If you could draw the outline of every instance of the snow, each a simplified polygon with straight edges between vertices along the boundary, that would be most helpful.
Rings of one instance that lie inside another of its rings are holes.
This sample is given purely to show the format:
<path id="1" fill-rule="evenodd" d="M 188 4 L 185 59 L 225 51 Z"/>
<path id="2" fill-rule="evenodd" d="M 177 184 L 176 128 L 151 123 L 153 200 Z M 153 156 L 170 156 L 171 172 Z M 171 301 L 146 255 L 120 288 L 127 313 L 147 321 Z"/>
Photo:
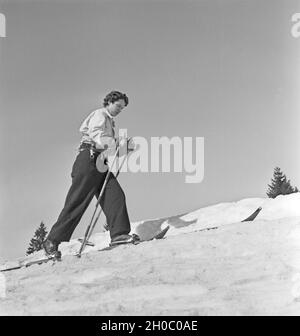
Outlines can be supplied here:
<path id="1" fill-rule="evenodd" d="M 171 226 L 166 239 L 146 242 L 137 246 L 125 245 L 110 251 L 96 252 L 109 244 L 109 233 L 96 233 L 91 238 L 96 247 L 88 246 L 80 259 L 73 256 L 81 244 L 75 239 L 61 245 L 63 261 L 55 264 L 49 263 L 2 273 L 6 281 L 6 296 L 0 298 L 0 315 L 300 315 L 300 192 L 288 195 L 279 196 L 275 199 L 250 198 L 235 202 L 222 203 L 199 209 L 184 215 L 167 218 L 141 221 L 132 224 L 133 231 L 145 238 L 167 225 Z M 259 207 L 263 209 L 253 222 L 241 222 Z"/>

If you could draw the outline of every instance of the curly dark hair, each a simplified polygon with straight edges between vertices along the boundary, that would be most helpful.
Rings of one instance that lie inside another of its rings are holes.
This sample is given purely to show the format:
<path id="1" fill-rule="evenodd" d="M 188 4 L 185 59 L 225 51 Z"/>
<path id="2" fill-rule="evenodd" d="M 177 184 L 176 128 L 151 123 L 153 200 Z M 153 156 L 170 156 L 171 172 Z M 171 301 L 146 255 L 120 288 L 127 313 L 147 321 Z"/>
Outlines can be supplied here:
<path id="1" fill-rule="evenodd" d="M 129 102 L 128 98 L 125 94 L 118 91 L 111 91 L 109 94 L 108 93 L 104 99 L 103 104 L 104 107 L 108 105 L 110 104 L 108 103 L 114 103 L 114 102 L 119 100 L 122 99 L 125 101 L 125 106 L 127 106 Z"/>

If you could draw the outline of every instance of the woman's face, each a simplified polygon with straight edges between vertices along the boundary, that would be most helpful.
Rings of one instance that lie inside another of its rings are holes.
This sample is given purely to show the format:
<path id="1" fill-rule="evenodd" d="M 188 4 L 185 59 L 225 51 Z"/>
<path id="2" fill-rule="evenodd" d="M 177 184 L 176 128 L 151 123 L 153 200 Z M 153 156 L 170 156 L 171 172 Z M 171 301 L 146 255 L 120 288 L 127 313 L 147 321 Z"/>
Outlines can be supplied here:
<path id="1" fill-rule="evenodd" d="M 106 107 L 110 114 L 114 117 L 116 116 L 124 109 L 125 105 L 126 105 L 124 100 L 122 99 L 119 100 L 114 102 L 115 103 L 110 102 Z"/>

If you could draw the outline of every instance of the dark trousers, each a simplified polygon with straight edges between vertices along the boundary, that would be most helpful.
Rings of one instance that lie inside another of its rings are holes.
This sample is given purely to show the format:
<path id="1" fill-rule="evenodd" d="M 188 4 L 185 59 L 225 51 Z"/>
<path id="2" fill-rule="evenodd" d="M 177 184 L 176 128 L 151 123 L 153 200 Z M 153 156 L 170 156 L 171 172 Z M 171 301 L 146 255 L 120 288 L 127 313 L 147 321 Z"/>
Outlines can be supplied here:
<path id="1" fill-rule="evenodd" d="M 90 153 L 88 149 L 83 149 L 78 155 L 74 163 L 71 174 L 72 180 L 72 184 L 68 192 L 63 209 L 60 214 L 57 221 L 53 226 L 47 238 L 52 241 L 58 243 L 65 241 L 69 241 L 75 229 L 84 213 L 94 196 L 98 198 L 107 173 L 100 173 L 96 168 L 96 159 L 90 160 Z M 130 231 L 130 224 L 126 204 L 125 195 L 113 173 L 110 173 L 108 181 L 106 185 L 104 193 L 100 201 L 100 204 L 106 217 L 108 226 L 110 231 L 110 235 L 112 239 L 121 234 L 128 234 Z"/>

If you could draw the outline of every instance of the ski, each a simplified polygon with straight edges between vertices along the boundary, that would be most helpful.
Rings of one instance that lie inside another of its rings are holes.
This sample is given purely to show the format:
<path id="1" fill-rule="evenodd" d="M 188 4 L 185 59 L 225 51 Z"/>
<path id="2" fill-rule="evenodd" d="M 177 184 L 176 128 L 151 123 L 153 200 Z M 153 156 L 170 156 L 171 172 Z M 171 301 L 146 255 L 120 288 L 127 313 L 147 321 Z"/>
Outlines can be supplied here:
<path id="1" fill-rule="evenodd" d="M 43 255 L 33 256 L 32 257 L 21 260 L 15 263 L 7 263 L 9 264 L 3 266 L 0 270 L 2 272 L 20 269 L 20 268 L 29 267 L 37 264 L 39 265 L 51 261 L 54 263 L 58 261 L 61 261 L 61 254 L 60 252 L 55 255 L 51 256 L 48 256 L 44 253 Z"/>
<path id="2" fill-rule="evenodd" d="M 236 222 L 239 223 L 250 221 L 253 221 L 258 215 L 262 209 L 262 207 L 260 207 L 256 209 L 250 216 L 245 219 L 240 221 L 241 222 Z M 194 231 L 196 232 L 207 231 L 211 230 L 215 230 L 220 228 L 220 226 L 213 226 L 215 227 L 210 227 L 197 230 Z"/>
<path id="3" fill-rule="evenodd" d="M 168 231 L 170 227 L 169 224 L 167 227 L 157 233 L 157 232 L 152 236 L 146 239 L 139 239 L 135 238 L 138 237 L 137 235 L 133 234 L 133 239 L 129 241 L 123 241 L 125 242 L 120 241 L 118 244 L 110 245 L 99 250 L 98 249 L 99 252 L 112 250 L 113 249 L 119 246 L 126 245 L 137 245 L 142 243 L 145 242 L 153 240 L 163 239 Z"/>
<path id="4" fill-rule="evenodd" d="M 50 261 L 54 261 L 52 262 L 54 263 L 58 261 L 61 261 L 61 256 L 45 256 L 36 260 L 25 262 L 20 266 L 23 267 L 28 267 L 36 264 L 40 265 L 41 264 L 46 263 Z"/>
<path id="5" fill-rule="evenodd" d="M 55 256 L 46 256 L 45 253 L 42 255 L 38 255 L 31 258 L 24 259 L 16 263 L 11 263 L 3 266 L 0 270 L 1 272 L 15 270 L 22 268 L 26 268 L 34 265 L 38 265 L 46 263 L 52 261 L 54 265 L 58 261 L 62 261 L 60 253 Z M 160 231 L 155 233 L 154 235 L 146 239 L 140 240 L 136 239 L 137 235 L 133 234 L 133 239 L 129 242 L 120 242 L 114 245 L 110 245 L 97 251 L 102 251 L 111 250 L 119 246 L 127 244 L 128 245 L 136 245 L 144 242 L 153 240 L 158 239 L 163 239 L 171 226 L 167 226 L 167 227 Z"/>
<path id="6" fill-rule="evenodd" d="M 256 209 L 250 216 L 243 220 L 241 221 L 244 222 L 249 221 L 253 221 L 258 215 L 262 209 L 262 207 L 260 207 Z"/>
<path id="7" fill-rule="evenodd" d="M 169 224 L 166 228 L 160 231 L 153 236 L 148 239 L 141 240 L 137 240 L 133 242 L 136 245 L 146 241 L 156 240 L 159 239 L 163 239 L 168 231 L 170 227 Z"/>

